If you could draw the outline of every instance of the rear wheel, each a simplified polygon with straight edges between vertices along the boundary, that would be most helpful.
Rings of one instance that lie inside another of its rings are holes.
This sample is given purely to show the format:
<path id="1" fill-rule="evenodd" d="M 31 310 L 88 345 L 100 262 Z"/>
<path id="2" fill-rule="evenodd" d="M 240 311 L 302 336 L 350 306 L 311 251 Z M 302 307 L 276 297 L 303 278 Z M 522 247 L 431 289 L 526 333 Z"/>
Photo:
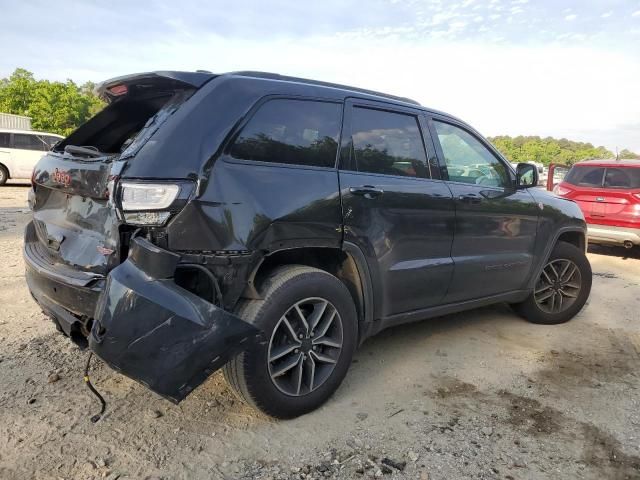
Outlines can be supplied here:
<path id="1" fill-rule="evenodd" d="M 2 165 L 0 165 L 0 186 L 4 185 L 7 181 L 9 177 L 9 174 L 7 168 Z"/>
<path id="2" fill-rule="evenodd" d="M 314 410 L 326 401 L 340 385 L 349 367 L 357 341 L 357 318 L 355 308 L 349 292 L 342 282 L 327 272 L 306 266 L 288 266 L 275 270 L 265 282 L 263 290 L 264 300 L 249 300 L 242 305 L 238 313 L 241 318 L 261 329 L 265 335 L 265 344 L 256 346 L 244 352 L 229 362 L 223 369 L 225 378 L 241 399 L 269 415 L 279 418 L 292 418 Z"/>
<path id="3" fill-rule="evenodd" d="M 558 324 L 566 322 L 575 316 L 584 306 L 589 296 L 592 282 L 592 273 L 590 264 L 584 252 L 573 245 L 560 241 L 554 248 L 547 262 L 541 271 L 532 293 L 524 302 L 514 305 L 515 310 L 530 322 L 542 324 Z"/>

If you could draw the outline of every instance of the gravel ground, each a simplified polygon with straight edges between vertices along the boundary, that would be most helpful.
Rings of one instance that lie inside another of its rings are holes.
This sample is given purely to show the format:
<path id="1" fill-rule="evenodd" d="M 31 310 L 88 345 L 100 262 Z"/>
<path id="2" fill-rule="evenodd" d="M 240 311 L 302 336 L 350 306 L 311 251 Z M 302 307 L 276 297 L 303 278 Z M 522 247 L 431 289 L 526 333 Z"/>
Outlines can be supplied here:
<path id="1" fill-rule="evenodd" d="M 640 479 L 640 398 L 638 373 L 640 346 L 640 255 L 617 249 L 591 248 L 589 256 L 595 274 L 591 300 L 581 314 L 568 324 L 550 327 L 531 325 L 514 315 L 507 306 L 497 306 L 391 329 L 367 341 L 358 351 L 352 368 L 340 389 L 324 407 L 295 421 L 276 422 L 258 414 L 236 399 L 218 372 L 178 406 L 163 400 L 143 387 L 96 362 L 91 377 L 108 402 L 106 415 L 94 425 L 90 420 L 99 405 L 81 381 L 86 354 L 60 335 L 32 301 L 25 286 L 20 248 L 22 231 L 28 217 L 26 206 L 27 186 L 11 185 L 0 190 L 0 479 L 226 478 L 301 479 L 311 478 L 508 479 Z"/>

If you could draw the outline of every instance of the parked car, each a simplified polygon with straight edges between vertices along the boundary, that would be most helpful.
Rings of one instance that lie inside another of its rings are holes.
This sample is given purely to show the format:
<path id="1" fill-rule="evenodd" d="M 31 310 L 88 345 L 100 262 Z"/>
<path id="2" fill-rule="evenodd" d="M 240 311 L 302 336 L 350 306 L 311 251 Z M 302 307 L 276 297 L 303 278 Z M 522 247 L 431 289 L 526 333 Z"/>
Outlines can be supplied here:
<path id="1" fill-rule="evenodd" d="M 0 186 L 4 185 L 8 179 L 30 179 L 34 167 L 46 151 L 48 151 L 54 144 L 63 139 L 63 137 L 57 134 L 24 130 L 0 129 Z"/>
<path id="2" fill-rule="evenodd" d="M 622 245 L 629 248 L 640 244 L 640 160 L 590 160 L 576 163 L 554 190 L 558 195 L 576 201 L 583 212 L 588 225 L 588 238 L 591 243 Z"/>
<path id="3" fill-rule="evenodd" d="M 316 409 L 340 386 L 357 346 L 383 328 L 505 301 L 531 322 L 553 324 L 568 321 L 582 309 L 591 289 L 591 269 L 585 254 L 586 223 L 576 203 L 532 187 L 538 183 L 537 169 L 524 163 L 514 169 L 485 139 L 464 122 L 404 98 L 341 85 L 258 72 L 212 73 L 158 72 L 120 77 L 103 83 L 97 91 L 110 105 L 53 148 L 36 166 L 30 198 L 33 219 L 26 228 L 24 250 L 27 283 L 34 298 L 62 331 L 117 370 L 177 403 L 220 367 L 237 395 L 267 414 L 284 419 Z"/>

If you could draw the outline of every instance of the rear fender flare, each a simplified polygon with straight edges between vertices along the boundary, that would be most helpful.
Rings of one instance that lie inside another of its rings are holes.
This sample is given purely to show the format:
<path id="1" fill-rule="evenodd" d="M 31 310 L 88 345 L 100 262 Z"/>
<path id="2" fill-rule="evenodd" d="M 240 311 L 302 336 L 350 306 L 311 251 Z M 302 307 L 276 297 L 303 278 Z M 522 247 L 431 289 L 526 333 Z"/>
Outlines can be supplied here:
<path id="1" fill-rule="evenodd" d="M 342 250 L 354 264 L 356 272 L 360 281 L 361 288 L 358 293 L 360 296 L 359 300 L 362 310 L 359 320 L 359 325 L 360 343 L 366 338 L 375 317 L 372 280 L 369 268 L 364 255 L 360 248 L 355 244 L 348 242 L 344 242 Z M 242 297 L 256 300 L 263 298 L 256 283 L 258 273 L 266 259 L 275 254 L 287 251 L 304 250 L 304 248 L 299 249 L 282 249 L 271 252 L 267 255 L 263 256 L 256 262 L 247 278 L 247 282 L 246 287 L 242 293 Z M 336 248 L 332 246 L 329 248 Z"/>

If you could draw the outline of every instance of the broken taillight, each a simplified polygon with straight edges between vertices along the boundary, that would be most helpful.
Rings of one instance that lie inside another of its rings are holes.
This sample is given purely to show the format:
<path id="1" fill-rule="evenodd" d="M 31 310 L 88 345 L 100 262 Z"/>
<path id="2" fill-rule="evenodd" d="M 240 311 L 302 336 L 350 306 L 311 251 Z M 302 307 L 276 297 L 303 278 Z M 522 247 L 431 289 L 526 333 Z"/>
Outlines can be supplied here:
<path id="1" fill-rule="evenodd" d="M 108 92 L 112 95 L 115 96 L 119 96 L 127 94 L 128 90 L 128 89 L 127 85 L 121 84 L 108 88 Z"/>

